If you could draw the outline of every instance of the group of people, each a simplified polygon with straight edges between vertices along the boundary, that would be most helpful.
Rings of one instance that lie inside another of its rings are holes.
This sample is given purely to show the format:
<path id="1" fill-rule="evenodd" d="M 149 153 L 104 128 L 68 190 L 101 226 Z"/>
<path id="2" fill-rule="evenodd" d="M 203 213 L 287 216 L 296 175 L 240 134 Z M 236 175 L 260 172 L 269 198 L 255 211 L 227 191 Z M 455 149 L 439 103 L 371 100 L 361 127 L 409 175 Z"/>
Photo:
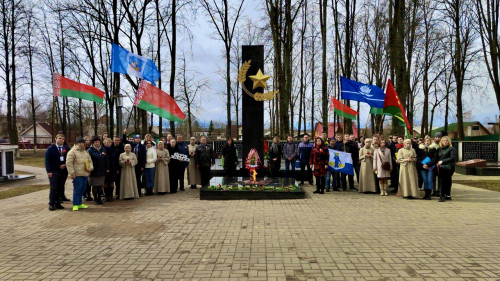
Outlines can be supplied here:
<path id="1" fill-rule="evenodd" d="M 375 135 L 371 138 L 360 138 L 359 143 L 353 135 L 346 135 L 338 134 L 327 144 L 325 135 L 316 138 L 314 143 L 309 143 L 309 136 L 305 135 L 303 140 L 298 146 L 297 153 L 288 155 L 295 155 L 296 158 L 284 156 L 286 160 L 286 172 L 288 177 L 288 167 L 287 160 L 292 162 L 292 168 L 294 159 L 299 160 L 302 174 L 301 184 L 307 179 L 312 186 L 312 172 L 316 179 L 316 193 L 330 192 L 330 186 L 333 191 L 347 190 L 347 176 L 350 189 L 355 189 L 353 175 L 348 175 L 328 169 L 329 163 L 329 149 L 351 153 L 352 161 L 359 186 L 358 191 L 365 193 L 378 193 L 382 196 L 387 196 L 389 187 L 393 188 L 392 192 L 403 198 L 419 198 L 419 189 L 423 186 L 425 193 L 422 199 L 431 200 L 431 196 L 440 196 L 439 202 L 443 202 L 451 199 L 452 176 L 455 170 L 455 164 L 457 160 L 457 151 L 452 145 L 451 139 L 443 132 L 437 132 L 432 140 L 428 135 L 423 140 L 407 139 L 402 136 L 395 135 L 386 140 L 380 135 Z M 284 150 L 293 145 L 290 139 L 284 146 Z"/>
<path id="2" fill-rule="evenodd" d="M 126 139 L 127 130 L 122 137 L 114 136 L 111 140 L 106 133 L 101 137 L 95 136 L 91 138 L 78 138 L 72 148 L 68 148 L 63 134 L 58 134 L 55 139 L 55 143 L 48 147 L 45 154 L 45 165 L 50 184 L 49 201 L 49 210 L 64 209 L 62 203 L 69 200 L 65 195 L 64 187 L 68 176 L 73 180 L 73 211 L 89 207 L 82 203 L 84 197 L 88 201 L 94 201 L 94 205 L 101 205 L 105 201 L 110 202 L 115 199 L 130 199 L 157 194 L 175 193 L 179 190 L 184 191 L 184 180 L 186 169 L 188 182 L 191 189 L 196 189 L 198 185 L 203 186 L 209 185 L 211 168 L 215 163 L 215 153 L 203 135 L 200 139 L 200 143 L 196 145 L 196 139 L 192 137 L 189 143 L 185 143 L 179 134 L 176 139 L 170 134 L 163 138 L 156 144 L 151 135 L 147 134 L 143 140 L 139 134 Z"/>

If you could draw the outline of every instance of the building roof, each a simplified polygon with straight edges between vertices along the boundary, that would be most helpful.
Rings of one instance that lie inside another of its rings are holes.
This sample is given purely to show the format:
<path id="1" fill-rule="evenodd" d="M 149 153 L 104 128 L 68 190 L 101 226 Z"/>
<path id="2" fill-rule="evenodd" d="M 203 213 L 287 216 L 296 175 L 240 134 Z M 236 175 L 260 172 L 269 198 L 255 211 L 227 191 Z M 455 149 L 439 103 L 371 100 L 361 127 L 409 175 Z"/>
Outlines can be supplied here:
<path id="1" fill-rule="evenodd" d="M 49 124 L 45 122 L 35 122 L 44 130 L 45 130 L 48 135 L 52 135 L 52 126 Z M 32 128 L 33 128 L 33 125 L 29 126 L 29 127 L 19 134 L 21 136 L 23 135 Z"/>
<path id="2" fill-rule="evenodd" d="M 452 124 L 448 124 L 448 134 L 458 131 L 458 123 L 450 123 Z M 472 122 L 463 122 L 463 124 L 464 128 L 468 127 L 472 125 L 479 125 L 489 132 L 479 121 L 474 121 Z M 431 136 L 434 136 L 435 133 L 442 131 L 444 131 L 444 126 L 432 130 L 431 132 Z"/>

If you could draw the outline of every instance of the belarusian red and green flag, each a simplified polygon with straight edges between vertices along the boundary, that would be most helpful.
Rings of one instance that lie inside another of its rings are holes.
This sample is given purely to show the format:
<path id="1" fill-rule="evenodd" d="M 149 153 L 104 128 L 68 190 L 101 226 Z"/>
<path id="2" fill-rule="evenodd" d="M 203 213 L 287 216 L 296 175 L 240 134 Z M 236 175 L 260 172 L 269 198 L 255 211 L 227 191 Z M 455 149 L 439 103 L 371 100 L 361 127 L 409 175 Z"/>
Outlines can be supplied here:
<path id="1" fill-rule="evenodd" d="M 54 92 L 54 96 L 61 96 L 79 98 L 85 100 L 93 101 L 100 104 L 103 104 L 104 91 L 92 86 L 80 83 L 70 79 L 64 77 L 59 74 L 55 73 L 54 76 L 54 83 L 53 88 Z"/>
<path id="2" fill-rule="evenodd" d="M 386 90 L 386 96 L 385 96 L 383 112 L 385 114 L 391 115 L 397 119 L 401 125 L 407 127 L 407 135 L 411 130 L 410 125 L 405 113 L 405 111 L 403 107 L 396 91 L 390 79 L 388 79 Z"/>
<path id="3" fill-rule="evenodd" d="M 356 119 L 358 112 L 352 109 L 348 106 L 342 103 L 334 97 L 332 95 L 330 106 L 330 110 L 332 110 L 338 115 L 348 119 Z"/>
<path id="4" fill-rule="evenodd" d="M 168 120 L 177 122 L 181 122 L 185 119 L 185 115 L 172 97 L 158 88 L 149 83 L 144 80 L 142 80 L 139 86 L 138 91 L 136 97 L 134 101 L 134 105 L 146 111 L 150 112 Z"/>

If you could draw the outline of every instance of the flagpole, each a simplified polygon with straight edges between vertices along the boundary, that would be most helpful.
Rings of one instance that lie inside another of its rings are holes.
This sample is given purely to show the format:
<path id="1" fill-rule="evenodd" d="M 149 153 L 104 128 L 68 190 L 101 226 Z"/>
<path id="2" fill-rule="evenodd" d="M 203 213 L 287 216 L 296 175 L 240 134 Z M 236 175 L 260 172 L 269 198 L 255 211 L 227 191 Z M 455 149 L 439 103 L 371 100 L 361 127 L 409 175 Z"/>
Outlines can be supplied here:
<path id="1" fill-rule="evenodd" d="M 344 140 L 345 134 L 345 127 L 344 110 L 344 103 L 343 98 L 341 103 L 342 113 L 342 117 L 343 133 L 343 141 L 346 141 Z M 345 142 L 343 146 L 344 148 L 344 152 L 346 152 Z"/>

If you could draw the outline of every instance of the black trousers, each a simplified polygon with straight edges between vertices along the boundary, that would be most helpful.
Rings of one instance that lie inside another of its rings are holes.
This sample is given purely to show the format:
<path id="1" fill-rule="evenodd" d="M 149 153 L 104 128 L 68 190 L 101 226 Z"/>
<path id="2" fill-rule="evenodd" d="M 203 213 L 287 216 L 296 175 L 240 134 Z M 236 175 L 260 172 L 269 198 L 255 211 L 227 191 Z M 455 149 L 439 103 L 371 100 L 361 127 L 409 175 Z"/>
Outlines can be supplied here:
<path id="1" fill-rule="evenodd" d="M 441 186 L 441 191 L 440 196 L 443 197 L 449 196 L 451 195 L 452 177 L 453 173 L 454 175 L 454 170 L 448 170 L 440 169 L 439 172 L 438 179 L 439 183 Z"/>
<path id="2" fill-rule="evenodd" d="M 359 185 L 359 179 L 360 175 L 359 177 L 360 169 L 360 164 L 356 164 L 354 165 L 354 169 L 356 176 L 357 182 Z"/>
<path id="3" fill-rule="evenodd" d="M 186 167 L 182 165 L 182 166 L 178 168 L 178 174 L 179 188 L 182 189 L 184 188 L 184 183 L 185 173 Z"/>
<path id="4" fill-rule="evenodd" d="M 118 169 L 118 174 L 116 175 L 115 182 L 116 192 L 115 192 L 117 197 L 119 197 L 120 193 L 121 174 L 121 168 Z"/>
<path id="5" fill-rule="evenodd" d="M 236 177 L 236 166 L 232 165 L 224 167 L 224 171 L 226 176 L 229 177 Z"/>
<path id="6" fill-rule="evenodd" d="M 59 172 L 57 188 L 58 188 L 58 193 L 61 199 L 62 199 L 66 198 L 65 193 L 65 183 L 68 176 L 68 172 L 67 169 L 64 169 Z"/>
<path id="7" fill-rule="evenodd" d="M 91 187 L 89 183 L 89 181 L 87 181 L 86 187 L 84 195 L 84 197 L 88 198 L 91 197 Z"/>
<path id="8" fill-rule="evenodd" d="M 169 163 L 169 177 L 170 189 L 170 193 L 176 193 L 178 189 L 178 183 L 179 185 L 178 176 L 178 170 L 177 165 Z"/>
<path id="9" fill-rule="evenodd" d="M 375 185 L 377 194 L 378 193 L 380 192 L 380 187 L 379 180 L 376 173 L 375 175 L 374 173 Z"/>
<path id="10" fill-rule="evenodd" d="M 396 193 L 398 192 L 399 184 L 399 168 L 400 168 L 398 164 L 394 165 L 393 164 L 393 169 L 391 173 L 391 186 L 395 187 L 394 188 L 394 192 Z"/>
<path id="11" fill-rule="evenodd" d="M 316 183 L 318 192 L 319 191 L 324 191 L 325 189 L 326 176 L 317 176 L 315 177 L 316 179 Z"/>
<path id="12" fill-rule="evenodd" d="M 64 186 L 68 175 L 67 170 L 64 174 L 64 172 L 53 172 L 51 178 L 49 178 L 50 187 L 49 196 L 49 204 L 52 205 L 60 204 L 63 201 L 61 200 L 64 196 Z"/>
<path id="13" fill-rule="evenodd" d="M 210 174 L 211 170 L 210 166 L 208 167 L 204 167 L 200 166 L 200 171 L 201 181 L 202 187 L 208 186 L 210 181 Z"/>
<path id="14" fill-rule="evenodd" d="M 309 164 L 300 163 L 301 171 L 301 184 L 303 184 L 305 180 L 309 181 L 310 184 L 314 183 L 313 182 L 312 176 L 312 172 Z M 307 173 L 306 171 L 307 168 Z"/>
<path id="15" fill-rule="evenodd" d="M 141 191 L 142 193 L 141 189 L 142 189 L 144 185 L 143 178 L 143 172 L 140 167 L 136 166 L 135 167 L 135 173 L 137 185 L 138 190 L 139 194 L 142 194 Z"/>

